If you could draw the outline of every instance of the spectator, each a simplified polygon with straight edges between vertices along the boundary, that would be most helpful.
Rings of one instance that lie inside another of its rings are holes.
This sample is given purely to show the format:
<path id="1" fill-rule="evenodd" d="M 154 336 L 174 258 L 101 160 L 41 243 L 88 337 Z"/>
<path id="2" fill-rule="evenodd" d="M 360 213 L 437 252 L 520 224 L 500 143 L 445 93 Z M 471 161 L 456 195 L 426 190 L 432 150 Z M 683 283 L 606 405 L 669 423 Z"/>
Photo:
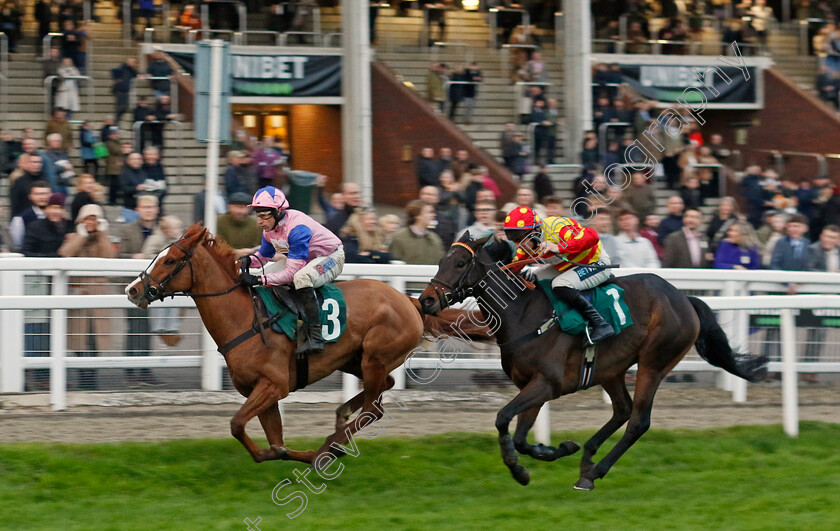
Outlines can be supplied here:
<path id="1" fill-rule="evenodd" d="M 698 208 L 702 206 L 704 202 L 702 193 L 700 187 L 700 179 L 694 175 L 686 177 L 685 181 L 685 185 L 680 188 L 680 193 L 686 208 Z"/>
<path id="2" fill-rule="evenodd" d="M 137 203 L 137 197 L 147 189 L 146 180 L 149 178 L 143 169 L 143 156 L 139 153 L 133 152 L 128 155 L 126 162 L 119 176 L 120 189 L 123 197 L 123 206 L 128 210 L 135 210 Z"/>
<path id="3" fill-rule="evenodd" d="M 840 228 L 836 225 L 829 225 L 824 227 L 819 237 L 819 241 L 809 246 L 808 261 L 808 270 L 835 273 L 840 272 L 840 253 L 838 253 L 838 243 L 840 243 Z M 807 362 L 819 362 L 823 347 L 826 342 L 826 331 L 821 328 L 808 328 L 805 351 L 802 361 Z M 818 383 L 818 375 L 811 373 L 800 373 L 800 379 L 807 383 Z"/>
<path id="4" fill-rule="evenodd" d="M 663 244 L 668 235 L 681 229 L 682 227 L 682 220 L 684 209 L 684 203 L 680 196 L 675 195 L 668 198 L 666 205 L 668 216 L 661 220 L 658 231 L 660 244 Z"/>
<path id="5" fill-rule="evenodd" d="M 129 106 L 129 94 L 133 81 L 137 76 L 137 60 L 133 57 L 128 57 L 121 65 L 111 70 L 111 76 L 113 81 L 112 92 L 115 98 L 115 112 L 114 114 L 116 123 L 120 122 L 123 114 L 127 113 Z"/>
<path id="6" fill-rule="evenodd" d="M 374 210 L 369 208 L 364 208 L 351 215 L 347 223 L 342 229 L 342 238 L 348 263 L 389 263 L 390 255 L 384 243 L 384 237 Z"/>
<path id="7" fill-rule="evenodd" d="M 452 170 L 455 180 L 459 182 L 463 188 L 464 182 L 464 176 L 468 171 L 472 165 L 469 160 L 469 154 L 467 150 L 461 149 L 456 152 L 456 158 L 450 165 L 450 169 Z"/>
<path id="8" fill-rule="evenodd" d="M 343 208 L 327 219 L 325 227 L 335 235 L 339 235 L 342 227 L 344 226 L 351 215 L 355 212 L 356 208 L 362 206 L 361 188 L 355 183 L 348 182 L 342 184 L 341 191 L 342 197 L 345 203 Z"/>
<path id="9" fill-rule="evenodd" d="M 255 149 L 253 153 L 252 164 L 256 172 L 258 180 L 258 189 L 269 185 L 277 187 L 280 183 L 275 182 L 278 177 L 278 170 L 284 162 L 284 158 L 282 154 L 274 145 L 274 138 L 267 134 L 263 139 L 263 144 Z"/>
<path id="10" fill-rule="evenodd" d="M 151 55 L 149 63 L 147 67 L 147 76 L 157 78 L 168 78 L 174 74 L 172 67 L 166 60 L 162 52 L 156 51 Z M 157 100 L 164 95 L 170 95 L 171 87 L 169 79 L 153 79 L 149 82 Z"/>
<path id="11" fill-rule="evenodd" d="M 159 198 L 160 211 L 163 212 L 163 203 L 167 193 L 167 180 L 164 167 L 160 161 L 160 155 L 159 151 L 156 147 L 150 146 L 143 149 L 143 162 L 142 169 L 146 177 L 144 193 L 148 194 L 155 195 Z"/>
<path id="12" fill-rule="evenodd" d="M 252 197 L 242 192 L 238 192 L 232 195 L 227 206 L 227 213 L 217 216 L 217 227 L 216 236 L 225 241 L 237 250 L 237 257 L 254 252 L 261 242 L 262 232 L 251 213 L 250 205 Z"/>
<path id="13" fill-rule="evenodd" d="M 48 136 L 46 149 L 40 152 L 43 168 L 44 178 L 49 181 L 54 192 L 61 193 L 66 195 L 68 185 L 70 185 L 75 174 L 69 160 L 70 156 L 63 144 L 63 140 L 61 135 L 57 133 L 53 133 Z"/>
<path id="14" fill-rule="evenodd" d="M 167 123 L 173 120 L 177 120 L 179 116 L 171 110 L 171 99 L 169 95 L 164 94 L 156 101 L 153 114 L 155 122 L 148 125 L 151 142 L 160 149 L 162 154 L 164 147 L 164 130 Z"/>
<path id="15" fill-rule="evenodd" d="M 492 234 L 496 231 L 495 221 L 497 209 L 494 201 L 485 199 L 476 202 L 474 213 L 476 221 L 457 234 L 455 239 L 459 241 L 467 231 L 472 239 L 478 239 Z"/>
<path id="16" fill-rule="evenodd" d="M 523 134 L 516 131 L 513 135 L 513 141 L 509 145 L 509 152 L 502 154 L 506 161 L 509 161 L 508 169 L 520 179 L 527 172 L 527 163 L 529 152 L 529 147 L 523 141 Z"/>
<path id="17" fill-rule="evenodd" d="M 746 168 L 746 173 L 739 184 L 742 197 L 747 204 L 747 220 L 755 227 L 760 225 L 764 213 L 767 209 L 767 200 L 766 195 L 762 187 L 761 168 L 757 165 L 753 165 Z"/>
<path id="18" fill-rule="evenodd" d="M 40 257 L 59 257 L 58 251 L 64 241 L 67 230 L 67 222 L 64 209 L 65 197 L 57 192 L 50 195 L 44 210 L 45 217 L 31 222 L 26 230 L 21 250 L 25 256 Z"/>
<path id="19" fill-rule="evenodd" d="M 390 247 L 391 242 L 394 234 L 399 230 L 401 223 L 399 216 L 393 214 L 389 214 L 380 217 L 378 221 L 380 227 L 384 238 L 383 243 L 386 247 Z"/>
<path id="20" fill-rule="evenodd" d="M 57 253 L 63 257 L 91 257 L 114 258 L 116 253 L 107 231 L 108 224 L 101 206 L 94 204 L 88 204 L 81 208 L 75 221 L 77 230 L 66 235 L 63 243 Z M 110 311 L 103 309 L 79 309 L 68 311 L 68 350 L 76 352 L 78 356 L 95 356 L 97 351 L 109 350 L 111 334 L 110 325 Z M 69 286 L 71 295 L 101 295 L 108 294 L 107 278 L 100 276 L 72 278 Z M 98 390 L 97 369 L 77 369 L 79 390 Z"/>
<path id="21" fill-rule="evenodd" d="M 69 149 L 73 144 L 73 137 L 71 124 L 66 119 L 67 115 L 65 109 L 59 106 L 52 110 L 51 120 L 46 123 L 44 137 L 45 143 L 51 134 L 59 134 L 62 138 L 64 148 Z"/>
<path id="22" fill-rule="evenodd" d="M 733 197 L 726 197 L 721 200 L 716 213 L 709 222 L 706 231 L 706 236 L 709 242 L 711 253 L 715 253 L 718 245 L 724 238 L 727 233 L 730 226 L 738 220 L 739 213 L 737 203 Z"/>
<path id="23" fill-rule="evenodd" d="M 816 80 L 815 87 L 821 100 L 832 105 L 835 110 L 840 110 L 840 101 L 838 101 L 838 90 L 840 90 L 840 82 L 836 73 L 830 71 L 827 65 L 821 66 Z"/>
<path id="24" fill-rule="evenodd" d="M 520 186 L 517 191 L 513 202 L 509 202 L 502 206 L 502 211 L 509 212 L 519 206 L 529 207 L 535 211 L 540 217 L 545 218 L 546 217 L 545 209 L 543 205 L 536 203 L 534 192 L 526 186 Z"/>
<path id="25" fill-rule="evenodd" d="M 187 29 L 201 29 L 201 20 L 193 4 L 186 4 L 179 18 L 179 25 Z M 279 1 L 275 4 L 281 4 Z M 185 36 L 186 38 L 186 31 Z"/>
<path id="26" fill-rule="evenodd" d="M 256 177 L 251 166 L 251 159 L 248 153 L 241 151 L 232 151 L 228 153 L 229 164 L 224 176 L 226 199 L 229 199 L 235 192 L 242 192 L 252 196 L 257 190 L 257 184 Z"/>
<path id="27" fill-rule="evenodd" d="M 773 12 L 772 8 L 766 5 L 766 0 L 754 0 L 753 5 L 749 8 L 748 13 L 750 20 L 750 25 L 757 36 L 762 46 L 766 46 L 768 25 L 774 20 Z"/>
<path id="28" fill-rule="evenodd" d="M 79 176 L 76 186 L 76 194 L 71 204 L 71 219 L 77 219 L 80 211 L 83 206 L 90 204 L 96 204 L 100 203 L 95 198 L 96 193 L 95 189 L 97 184 L 95 178 L 91 175 L 86 173 Z"/>
<path id="29" fill-rule="evenodd" d="M 532 83 L 540 83 L 547 84 L 550 82 L 547 69 L 542 54 L 538 51 L 534 51 L 520 73 L 519 77 L 521 81 Z"/>
<path id="30" fill-rule="evenodd" d="M 120 241 L 118 253 L 118 257 L 141 259 L 146 258 L 142 253 L 143 243 L 154 231 L 157 227 L 158 210 L 158 199 L 153 196 L 140 195 L 136 201 L 137 220 L 120 226 L 119 231 Z M 150 333 L 150 325 L 146 311 L 138 309 L 128 309 L 127 314 L 127 327 L 125 349 L 125 356 L 142 356 L 149 355 L 151 350 Z M 162 385 L 149 368 L 141 369 L 126 369 L 125 373 L 127 382 L 131 386 L 147 385 L 152 386 Z"/>
<path id="31" fill-rule="evenodd" d="M 99 164 L 95 149 L 96 139 L 96 135 L 92 130 L 90 122 L 86 120 L 81 125 L 79 129 L 80 156 L 83 163 L 83 171 L 92 175 L 97 175 Z"/>
<path id="32" fill-rule="evenodd" d="M 447 147 L 441 147 L 439 150 L 439 157 L 437 161 L 438 171 L 438 177 L 440 173 L 446 170 L 451 170 L 451 166 L 453 162 L 452 157 L 452 152 L 451 148 Z"/>
<path id="33" fill-rule="evenodd" d="M 119 175 L 121 174 L 124 164 L 124 158 L 121 145 L 119 138 L 119 129 L 115 126 L 109 126 L 108 137 L 105 143 L 108 153 L 105 161 L 106 181 L 109 189 L 108 196 L 108 204 L 114 206 L 118 204 L 120 187 Z"/>
<path id="34" fill-rule="evenodd" d="M 455 236 L 463 225 L 461 220 L 466 217 L 465 200 L 465 194 L 459 188 L 459 184 L 455 181 L 451 170 L 443 170 L 440 175 L 440 188 L 435 189 L 437 198 L 436 205 L 437 233 L 441 239 L 444 247 L 448 248 L 455 240 Z"/>
<path id="35" fill-rule="evenodd" d="M 445 84 L 448 79 L 446 72 L 446 66 L 439 63 L 434 63 L 430 68 L 426 80 L 428 101 L 433 104 L 436 112 L 443 114 L 445 110 L 446 98 L 446 92 L 444 89 Z"/>
<path id="36" fill-rule="evenodd" d="M 468 78 L 464 65 L 458 65 L 453 72 L 448 89 L 449 111 L 448 116 L 454 123 L 458 105 L 463 101 L 465 89 Z"/>
<path id="37" fill-rule="evenodd" d="M 553 186 L 546 166 L 543 165 L 539 167 L 538 171 L 534 176 L 533 187 L 535 195 L 536 194 L 538 202 L 543 203 L 545 197 L 553 196 L 554 192 Z"/>
<path id="38" fill-rule="evenodd" d="M 483 81 L 482 73 L 475 61 L 471 61 L 465 72 L 465 80 L 471 83 L 464 85 L 463 93 L 464 109 L 464 120 L 465 125 L 471 125 L 477 97 L 479 84 Z M 456 175 L 457 180 L 460 176 Z"/>
<path id="39" fill-rule="evenodd" d="M 205 210 L 205 204 L 206 190 L 202 189 L 193 196 L 193 222 L 204 222 Z M 227 206 L 225 198 L 220 190 L 215 195 L 213 208 L 217 217 L 223 215 L 227 210 Z M 248 194 L 241 193 L 247 196 Z M 249 204 L 250 202 L 250 195 L 249 197 Z"/>
<path id="40" fill-rule="evenodd" d="M 662 261 L 662 267 L 671 268 L 708 268 L 708 263 L 706 255 L 708 248 L 708 242 L 699 229 L 702 223 L 702 214 L 697 208 L 686 208 L 683 215 L 683 226 L 681 230 L 672 233 L 666 238 L 664 246 L 664 255 Z"/>
<path id="41" fill-rule="evenodd" d="M 152 259 L 167 247 L 179 239 L 184 231 L 182 223 L 176 216 L 162 216 L 158 226 L 151 235 L 145 239 L 141 251 L 145 258 Z M 157 307 L 149 309 L 149 318 L 151 322 L 151 333 L 159 335 L 165 344 L 171 347 L 177 345 L 180 341 L 179 320 L 180 308 L 164 308 Z"/>
<path id="42" fill-rule="evenodd" d="M 42 170 L 42 163 L 40 155 L 23 153 L 18 160 L 18 167 L 10 176 L 11 185 L 9 195 L 12 216 L 16 216 L 32 205 L 31 199 L 29 197 L 32 186 L 36 183 L 44 182 L 49 186 L 49 182 L 43 181 L 44 177 Z"/>
<path id="43" fill-rule="evenodd" d="M 134 138 L 137 144 L 136 148 L 139 152 L 143 150 L 147 142 L 151 141 L 151 134 L 152 122 L 156 120 L 154 111 L 148 99 L 144 96 L 138 96 L 136 105 L 133 111 L 133 123 L 142 122 L 137 131 L 138 138 Z"/>
<path id="44" fill-rule="evenodd" d="M 444 250 L 441 240 L 430 228 L 435 220 L 435 213 L 434 206 L 420 199 L 409 202 L 406 208 L 407 222 L 408 226 L 396 232 L 393 237 L 389 250 L 394 260 L 400 260 L 409 264 L 437 264 L 444 254 Z"/>
<path id="45" fill-rule="evenodd" d="M 635 212 L 637 212 L 641 219 L 646 219 L 648 215 L 652 214 L 656 205 L 656 200 L 653 188 L 649 186 L 648 181 L 642 172 L 633 172 L 631 176 L 631 186 L 625 190 L 625 199 Z"/>
<path id="46" fill-rule="evenodd" d="M 51 27 L 53 20 L 53 16 L 51 4 L 51 0 L 40 0 L 35 4 L 34 13 L 35 20 L 38 22 L 38 34 L 35 45 L 36 45 L 36 57 L 40 57 L 42 53 L 43 39 L 51 31 Z"/>
<path id="47" fill-rule="evenodd" d="M 742 221 L 738 221 L 729 227 L 726 239 L 721 242 L 715 254 L 714 269 L 758 269 L 761 265 L 758 242 L 753 229 L 749 223 Z"/>
<path id="48" fill-rule="evenodd" d="M 18 40 L 21 34 L 22 14 L 14 2 L 6 1 L 0 4 L 0 31 L 6 34 L 8 42 L 8 49 L 9 53 L 16 53 Z"/>
<path id="49" fill-rule="evenodd" d="M 660 268 L 660 262 L 650 241 L 639 235 L 638 230 L 639 221 L 638 217 L 634 212 L 625 209 L 618 213 L 618 222 L 621 232 L 616 236 L 617 258 L 622 267 L 631 268 Z"/>
<path id="50" fill-rule="evenodd" d="M 583 143 L 583 148 L 581 152 L 581 163 L 587 170 L 593 170 L 598 166 L 600 159 L 600 154 L 598 148 L 598 140 L 596 135 L 592 134 L 585 137 Z"/>
<path id="51" fill-rule="evenodd" d="M 812 243 L 804 236 L 808 231 L 808 222 L 806 218 L 800 214 L 795 214 L 790 216 L 785 226 L 786 236 L 780 239 L 777 243 L 772 254 L 769 268 L 778 270 L 799 271 L 807 270 L 807 260 L 808 248 Z"/>
<path id="52" fill-rule="evenodd" d="M 34 181 L 31 186 L 28 197 L 30 203 L 27 207 L 12 218 L 9 230 L 12 239 L 13 249 L 20 249 L 23 243 L 26 229 L 32 222 L 46 217 L 45 210 L 51 195 L 51 190 L 47 181 Z"/>
<path id="53" fill-rule="evenodd" d="M 507 122 L 504 126 L 500 139 L 500 150 L 502 154 L 503 161 L 505 166 L 509 167 L 511 161 L 508 157 L 513 155 L 513 149 L 512 145 L 514 141 L 514 135 L 516 132 L 516 125 L 511 122 Z"/>
<path id="54" fill-rule="evenodd" d="M 559 198 L 552 196 L 546 196 L 542 202 L 546 217 L 560 217 L 565 216 L 565 211 L 563 207 L 563 202 Z"/>
<path id="55" fill-rule="evenodd" d="M 70 59 L 76 66 L 80 66 L 76 63 L 79 50 L 82 43 L 82 37 L 76 30 L 76 26 L 74 20 L 64 20 L 61 27 L 62 29 L 61 50 L 63 59 Z"/>
<path id="56" fill-rule="evenodd" d="M 103 125 L 100 131 L 100 136 L 99 140 L 103 143 L 107 142 L 111 131 L 111 127 L 116 127 L 113 115 L 106 115 L 103 119 Z"/>
<path id="57" fill-rule="evenodd" d="M 757 232 L 757 236 L 761 245 L 763 245 L 762 256 L 762 267 L 769 268 L 774 249 L 779 240 L 785 236 L 785 228 L 787 221 L 787 215 L 783 212 L 774 212 L 769 213 L 767 217 L 767 221 Z"/>
<path id="58" fill-rule="evenodd" d="M 328 179 L 324 174 L 316 178 L 317 194 L 319 205 L 323 213 L 324 220 L 328 219 L 337 212 L 343 209 L 345 205 L 343 195 L 339 192 L 330 195 L 329 200 L 325 198 L 323 191 Z"/>
<path id="59" fill-rule="evenodd" d="M 653 214 L 646 215 L 639 231 L 639 235 L 649 240 L 653 246 L 656 252 L 657 258 L 661 261 L 665 252 L 659 242 L 657 229 L 658 230 L 660 222 L 660 216 Z"/>
<path id="60" fill-rule="evenodd" d="M 418 187 L 421 188 L 425 186 L 435 186 L 439 185 L 439 177 L 440 171 L 439 162 L 434 159 L 434 149 L 429 147 L 422 148 L 416 164 L 416 173 L 418 180 Z"/>

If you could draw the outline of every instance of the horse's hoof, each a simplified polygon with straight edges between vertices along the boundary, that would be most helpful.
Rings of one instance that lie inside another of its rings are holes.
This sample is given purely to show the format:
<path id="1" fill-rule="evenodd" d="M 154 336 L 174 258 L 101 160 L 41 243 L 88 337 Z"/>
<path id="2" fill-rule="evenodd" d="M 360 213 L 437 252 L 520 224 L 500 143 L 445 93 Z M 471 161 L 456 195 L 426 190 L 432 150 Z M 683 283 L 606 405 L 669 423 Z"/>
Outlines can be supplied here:
<path id="1" fill-rule="evenodd" d="M 522 485 L 527 486 L 530 481 L 530 474 L 524 466 L 520 465 L 516 465 L 512 470 L 513 478 Z"/>
<path id="2" fill-rule="evenodd" d="M 271 448 L 274 452 L 275 458 L 282 460 L 289 460 L 288 449 L 284 446 L 280 446 L 272 445 Z"/>
<path id="3" fill-rule="evenodd" d="M 575 453 L 580 450 L 580 446 L 576 442 L 569 440 L 561 443 L 560 447 L 564 449 L 567 453 L 563 455 L 571 455 Z"/>
<path id="4" fill-rule="evenodd" d="M 574 489 L 579 490 L 590 491 L 594 489 L 594 483 L 592 480 L 585 478 L 580 478 L 574 485 Z"/>

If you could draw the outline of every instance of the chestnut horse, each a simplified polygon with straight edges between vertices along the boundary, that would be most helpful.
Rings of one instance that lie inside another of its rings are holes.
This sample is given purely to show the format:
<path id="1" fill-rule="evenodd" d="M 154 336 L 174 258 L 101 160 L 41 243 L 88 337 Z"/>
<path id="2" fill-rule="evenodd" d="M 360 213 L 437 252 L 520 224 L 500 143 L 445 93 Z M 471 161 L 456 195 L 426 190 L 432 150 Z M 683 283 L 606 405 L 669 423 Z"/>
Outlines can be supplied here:
<path id="1" fill-rule="evenodd" d="M 459 302 L 469 295 L 475 295 L 483 314 L 499 326 L 493 331 L 500 347 L 503 370 L 521 391 L 513 400 L 499 411 L 496 422 L 503 459 L 516 480 L 525 486 L 529 481 L 529 473 L 518 461 L 516 452 L 549 462 L 579 451 L 579 444 L 567 440 L 558 447 L 527 443 L 527 436 L 543 403 L 580 389 L 584 364 L 583 338 L 563 333 L 552 319 L 553 309 L 547 297 L 539 290 L 531 289 L 517 276 L 500 270 L 500 265 L 512 261 L 512 251 L 507 242 L 469 239 L 469 233 L 453 245 L 440 261 L 438 273 L 421 295 L 420 300 L 424 313 L 436 314 L 453 302 Z M 767 357 L 753 357 L 733 353 L 723 332 L 709 307 L 698 298 L 686 296 L 662 278 L 651 274 L 636 274 L 609 281 L 623 288 L 633 324 L 614 336 L 597 345 L 590 385 L 601 385 L 612 400 L 613 416 L 584 446 L 576 489 L 592 490 L 595 480 L 603 477 L 615 463 L 649 428 L 653 399 L 660 383 L 694 345 L 703 359 L 737 376 L 759 382 L 766 374 Z M 627 428 L 623 437 L 597 465 L 592 459 L 601 445 L 626 422 Z M 625 373 L 633 364 L 638 364 L 635 392 L 632 401 L 625 384 Z M 509 433 L 509 425 L 515 415 L 518 419 L 513 439 Z"/>
<path id="2" fill-rule="evenodd" d="M 446 332 L 448 326 L 464 312 L 456 311 L 438 318 L 420 315 L 418 302 L 379 281 L 359 279 L 336 284 L 344 293 L 347 302 L 346 329 L 337 342 L 327 343 L 324 352 L 309 357 L 308 382 L 296 382 L 295 344 L 284 335 L 271 332 L 258 333 L 231 349 L 225 357 L 233 385 L 247 400 L 231 420 L 231 434 L 243 444 L 256 462 L 276 459 L 300 461 L 314 466 L 324 454 L 341 455 L 338 445 L 346 444 L 351 436 L 382 416 L 381 395 L 395 384 L 390 372 L 401 365 L 407 356 L 419 343 L 425 331 L 438 335 Z M 217 345 L 225 346 L 265 318 L 256 314 L 250 291 L 239 284 L 237 264 L 233 250 L 225 243 L 212 237 L 201 224 L 193 224 L 178 241 L 162 251 L 125 291 L 131 302 L 144 309 L 153 301 L 177 294 L 185 294 L 193 297 L 204 324 Z M 328 376 L 337 370 L 355 375 L 363 381 L 363 390 L 336 410 L 336 430 L 317 451 L 295 451 L 285 447 L 282 421 L 277 403 L 291 392 Z M 259 448 L 245 432 L 245 425 L 255 416 L 259 418 L 270 445 L 268 449 Z M 464 332 L 482 334 L 487 330 L 477 327 Z M 348 424 L 349 416 L 359 408 L 363 411 Z"/>

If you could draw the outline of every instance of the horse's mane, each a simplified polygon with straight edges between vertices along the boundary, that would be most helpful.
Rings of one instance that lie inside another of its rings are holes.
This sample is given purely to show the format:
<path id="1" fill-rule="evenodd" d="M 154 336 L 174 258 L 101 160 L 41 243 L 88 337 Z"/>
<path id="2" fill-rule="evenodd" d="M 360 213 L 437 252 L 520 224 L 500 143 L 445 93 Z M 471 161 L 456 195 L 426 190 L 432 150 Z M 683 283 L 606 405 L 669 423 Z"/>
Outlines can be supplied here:
<path id="1" fill-rule="evenodd" d="M 217 263 L 230 274 L 232 278 L 236 278 L 238 274 L 238 268 L 236 262 L 235 250 L 225 241 L 218 238 L 207 233 L 202 243 L 205 248 Z M 185 239 L 196 236 L 206 229 L 201 223 L 196 223 L 189 227 L 182 237 Z"/>

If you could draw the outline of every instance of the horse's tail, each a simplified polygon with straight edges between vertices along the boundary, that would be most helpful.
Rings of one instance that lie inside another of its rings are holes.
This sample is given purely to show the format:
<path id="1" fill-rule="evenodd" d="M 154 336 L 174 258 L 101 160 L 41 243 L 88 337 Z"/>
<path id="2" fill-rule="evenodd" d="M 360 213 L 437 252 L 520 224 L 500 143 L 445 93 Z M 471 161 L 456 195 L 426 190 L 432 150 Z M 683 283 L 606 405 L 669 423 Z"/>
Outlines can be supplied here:
<path id="1" fill-rule="evenodd" d="M 448 308 L 441 311 L 436 315 L 430 315 L 422 312 L 420 301 L 414 297 L 409 297 L 412 303 L 421 315 L 424 327 L 424 332 L 435 337 L 448 336 L 481 341 L 491 341 L 493 337 L 492 333 L 484 323 L 484 319 L 479 312 Z"/>
<path id="2" fill-rule="evenodd" d="M 701 357 L 712 365 L 719 367 L 732 374 L 753 382 L 763 381 L 767 373 L 767 356 L 755 356 L 733 352 L 730 346 L 725 333 L 719 325 L 712 310 L 706 303 L 695 297 L 688 297 L 700 320 L 701 327 L 699 336 L 695 344 L 696 350 Z"/>

